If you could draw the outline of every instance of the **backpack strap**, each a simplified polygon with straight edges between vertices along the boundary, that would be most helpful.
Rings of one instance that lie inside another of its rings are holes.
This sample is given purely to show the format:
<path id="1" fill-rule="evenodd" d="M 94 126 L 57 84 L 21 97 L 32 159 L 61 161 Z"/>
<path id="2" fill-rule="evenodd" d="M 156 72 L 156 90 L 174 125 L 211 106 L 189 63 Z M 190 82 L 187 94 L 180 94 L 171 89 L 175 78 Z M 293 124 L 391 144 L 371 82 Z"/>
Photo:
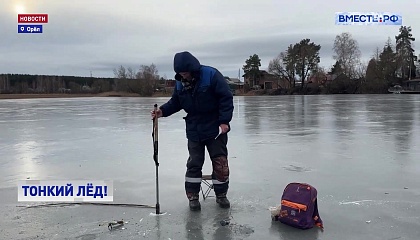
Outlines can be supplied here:
<path id="1" fill-rule="evenodd" d="M 315 222 L 315 225 L 322 229 L 322 230 L 324 229 L 323 224 L 323 222 L 319 215 L 318 208 L 317 199 L 315 199 L 315 203 L 314 210 L 313 218 Z"/>

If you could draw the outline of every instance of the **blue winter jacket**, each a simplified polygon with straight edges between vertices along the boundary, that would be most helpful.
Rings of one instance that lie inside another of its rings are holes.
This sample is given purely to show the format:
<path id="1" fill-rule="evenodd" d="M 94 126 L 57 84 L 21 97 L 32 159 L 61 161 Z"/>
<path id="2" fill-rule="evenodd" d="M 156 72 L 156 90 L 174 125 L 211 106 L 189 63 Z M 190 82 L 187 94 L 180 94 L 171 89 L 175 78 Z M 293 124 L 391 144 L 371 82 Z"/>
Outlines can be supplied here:
<path id="1" fill-rule="evenodd" d="M 233 96 L 229 86 L 221 73 L 213 67 L 201 65 L 199 61 L 189 52 L 182 52 L 176 54 L 174 58 L 174 65 L 176 84 L 171 99 L 160 107 L 163 117 L 167 117 L 183 109 L 188 115 L 184 117 L 186 124 L 186 135 L 189 140 L 194 141 L 203 141 L 217 136 L 219 132 L 219 124 L 226 124 L 230 127 L 230 122 L 232 118 L 234 108 L 233 103 Z M 191 89 L 186 89 L 183 85 L 179 73 L 181 72 L 191 72 L 195 78 L 195 87 Z"/>

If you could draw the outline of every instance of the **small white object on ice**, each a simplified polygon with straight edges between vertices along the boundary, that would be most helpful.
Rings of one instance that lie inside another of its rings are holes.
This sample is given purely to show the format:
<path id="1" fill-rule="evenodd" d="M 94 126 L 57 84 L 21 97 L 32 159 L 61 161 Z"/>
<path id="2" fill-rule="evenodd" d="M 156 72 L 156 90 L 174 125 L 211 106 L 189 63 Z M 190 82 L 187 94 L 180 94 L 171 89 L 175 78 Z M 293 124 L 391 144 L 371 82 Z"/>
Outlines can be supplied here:
<path id="1" fill-rule="evenodd" d="M 139 222 L 142 222 L 143 218 L 139 220 L 141 221 Z"/>
<path id="2" fill-rule="evenodd" d="M 361 200 L 359 201 L 346 202 L 342 202 L 338 203 L 341 205 L 345 205 L 350 204 L 359 205 L 364 202 L 371 202 L 374 200 Z"/>
<path id="3" fill-rule="evenodd" d="M 372 221 L 369 220 L 367 221 L 366 222 L 366 223 L 370 223 Z"/>
<path id="4" fill-rule="evenodd" d="M 269 207 L 269 209 L 271 213 L 271 218 L 273 219 L 280 214 L 281 206 L 276 206 L 278 207 Z"/>

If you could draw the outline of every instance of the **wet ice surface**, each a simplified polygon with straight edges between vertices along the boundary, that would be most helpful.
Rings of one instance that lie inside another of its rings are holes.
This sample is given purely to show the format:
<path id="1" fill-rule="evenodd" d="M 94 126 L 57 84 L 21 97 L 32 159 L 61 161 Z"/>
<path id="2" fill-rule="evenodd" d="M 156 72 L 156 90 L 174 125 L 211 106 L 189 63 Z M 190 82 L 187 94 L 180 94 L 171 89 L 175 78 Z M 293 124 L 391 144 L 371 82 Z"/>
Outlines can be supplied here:
<path id="1" fill-rule="evenodd" d="M 116 203 L 155 204 L 155 171 L 151 133 L 152 125 L 149 113 L 155 103 L 162 105 L 168 98 L 97 98 L 0 100 L 0 212 L 0 239 L 253 239 L 417 239 L 420 234 L 420 159 L 420 95 L 333 95 L 322 96 L 235 97 L 235 109 L 229 141 L 229 155 L 231 170 L 231 186 L 229 194 L 232 206 L 230 210 L 219 209 L 212 197 L 202 202 L 202 212 L 190 213 L 184 193 L 184 175 L 187 156 L 183 117 L 183 111 L 167 119 L 159 119 L 160 202 L 163 215 L 153 216 L 154 209 L 100 206 L 73 206 L 24 209 L 15 206 L 25 204 L 17 202 L 16 181 L 24 179 L 55 180 L 70 180 L 89 179 L 114 181 L 114 199 Z M 325 225 L 324 233 L 314 229 L 302 231 L 271 221 L 269 207 L 278 205 L 285 184 L 295 181 L 308 182 L 318 189 L 320 215 Z M 122 228 L 110 231 L 99 223 L 123 219 L 128 222 Z M 208 157 L 203 169 L 205 174 L 212 172 Z M 224 226 L 220 224 L 224 219 L 230 223 Z"/>

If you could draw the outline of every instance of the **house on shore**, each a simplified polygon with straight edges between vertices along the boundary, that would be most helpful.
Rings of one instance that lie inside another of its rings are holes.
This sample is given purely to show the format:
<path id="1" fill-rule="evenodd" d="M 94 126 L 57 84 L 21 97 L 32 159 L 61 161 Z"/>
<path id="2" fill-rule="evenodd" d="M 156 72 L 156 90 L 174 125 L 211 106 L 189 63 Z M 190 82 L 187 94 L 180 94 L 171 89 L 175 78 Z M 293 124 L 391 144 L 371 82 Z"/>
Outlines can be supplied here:
<path id="1" fill-rule="evenodd" d="M 233 92 L 237 91 L 241 91 L 243 89 L 244 83 L 237 78 L 231 78 L 227 76 L 224 76 L 225 79 L 228 84 Z M 166 92 L 172 92 L 173 90 L 176 85 L 176 80 L 172 79 L 167 79 L 162 86 Z"/>
<path id="2" fill-rule="evenodd" d="M 322 85 L 327 85 L 331 83 L 333 81 L 337 79 L 347 78 L 346 77 L 343 73 L 338 74 L 322 73 L 316 73 L 314 74 L 309 76 L 307 79 L 306 83 L 312 83 Z"/>
<path id="3" fill-rule="evenodd" d="M 420 92 L 420 78 L 417 78 L 409 80 L 403 82 L 403 86 L 402 87 L 406 90 Z"/>
<path id="4" fill-rule="evenodd" d="M 231 78 L 227 76 L 223 76 L 230 87 L 233 93 L 239 92 L 243 92 L 244 84 L 245 83 L 239 80 L 241 79 L 235 78 Z"/>
<path id="5" fill-rule="evenodd" d="M 258 73 L 255 77 L 251 74 L 244 74 L 243 76 L 245 81 L 245 85 L 249 86 L 251 90 L 265 89 L 269 90 L 270 89 L 288 89 L 291 87 L 290 83 L 287 79 L 281 78 L 264 70 L 259 70 L 259 75 Z"/>

